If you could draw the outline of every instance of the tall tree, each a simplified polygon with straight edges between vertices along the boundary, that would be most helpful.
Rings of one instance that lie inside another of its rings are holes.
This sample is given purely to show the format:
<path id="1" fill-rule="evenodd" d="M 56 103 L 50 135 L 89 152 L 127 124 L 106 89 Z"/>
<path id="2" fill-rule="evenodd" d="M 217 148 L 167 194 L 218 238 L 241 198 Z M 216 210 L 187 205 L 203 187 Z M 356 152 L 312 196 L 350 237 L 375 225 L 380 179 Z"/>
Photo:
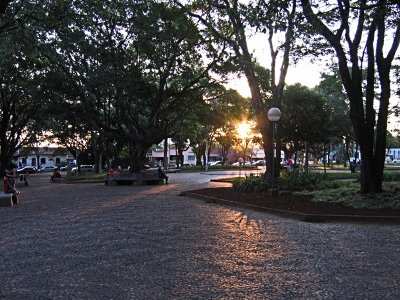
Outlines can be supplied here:
<path id="1" fill-rule="evenodd" d="M 340 147 L 345 147 L 345 151 L 341 151 L 346 155 L 345 165 L 347 160 L 350 164 L 350 158 L 348 146 L 352 143 L 356 143 L 356 139 L 352 127 L 350 117 L 350 109 L 347 96 L 344 90 L 337 65 L 332 65 L 330 73 L 324 71 L 321 75 L 322 80 L 316 88 L 316 90 L 320 92 L 324 96 L 329 114 L 329 119 L 326 120 L 330 134 L 330 143 L 328 149 L 337 145 Z"/>
<path id="2" fill-rule="evenodd" d="M 350 136 L 354 139 L 354 133 L 351 127 L 350 113 L 350 109 L 347 96 L 343 88 L 339 72 L 336 66 L 333 66 L 331 73 L 323 72 L 321 75 L 321 82 L 316 86 L 316 90 L 323 94 L 329 109 L 331 118 L 329 121 L 329 127 L 333 137 L 342 138 L 345 136 Z"/>
<path id="3" fill-rule="evenodd" d="M 230 66 L 229 70 L 238 70 L 246 76 L 251 93 L 257 124 L 263 138 L 264 151 L 267 157 L 273 157 L 272 131 L 272 127 L 267 118 L 267 112 L 269 105 L 263 95 L 261 85 L 257 77 L 255 60 L 248 45 L 248 35 L 251 30 L 257 30 L 262 33 L 266 33 L 272 61 L 271 66 L 272 74 L 270 78 L 273 82 L 270 86 L 273 97 L 273 105 L 280 107 L 282 99 L 282 93 L 289 63 L 289 53 L 294 41 L 294 24 L 296 8 L 296 1 L 251 1 L 245 4 L 238 0 L 230 1 L 197 1 L 189 1 L 187 7 L 188 13 L 205 27 L 210 35 L 220 44 L 228 46 L 230 50 L 229 57 L 236 69 Z M 278 31 L 285 34 L 284 42 L 275 48 L 273 38 Z M 283 57 L 280 69 L 279 79 L 276 71 L 277 59 L 280 53 Z M 268 160 L 267 173 L 272 178 L 272 160 Z"/>
<path id="4" fill-rule="evenodd" d="M 308 88 L 299 84 L 287 86 L 284 93 L 284 103 L 282 106 L 282 118 L 281 122 L 282 142 L 288 147 L 286 150 L 288 155 L 293 156 L 298 150 L 305 151 L 306 144 L 310 148 L 324 143 L 329 140 L 331 134 L 329 121 L 330 117 L 328 108 L 322 94 Z"/>
<path id="5" fill-rule="evenodd" d="M 311 0 L 301 0 L 304 13 L 307 19 L 312 25 L 316 33 L 320 34 L 335 51 L 338 62 L 340 76 L 350 102 L 350 115 L 355 134 L 360 146 L 363 167 L 361 173 L 361 193 L 376 193 L 382 191 L 383 170 L 385 157 L 386 137 L 389 101 L 391 93 L 390 71 L 400 42 L 400 21 L 399 17 L 400 5 L 386 0 L 377 0 L 371 1 L 363 0 L 355 2 L 342 0 L 332 1 L 323 1 L 311 4 Z M 367 71 L 366 80 L 363 74 L 364 67 Z M 376 111 L 374 106 L 376 101 L 379 103 Z M 377 83 L 380 90 L 374 89 Z M 379 82 L 375 80 L 377 74 Z"/>

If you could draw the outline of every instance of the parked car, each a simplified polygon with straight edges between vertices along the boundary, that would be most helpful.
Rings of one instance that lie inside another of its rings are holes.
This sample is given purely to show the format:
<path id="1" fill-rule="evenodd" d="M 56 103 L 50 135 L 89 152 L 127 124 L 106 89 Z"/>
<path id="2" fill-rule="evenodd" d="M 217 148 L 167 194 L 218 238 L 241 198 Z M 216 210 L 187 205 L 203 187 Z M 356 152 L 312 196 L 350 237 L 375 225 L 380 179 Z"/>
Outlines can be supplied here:
<path id="1" fill-rule="evenodd" d="M 247 162 L 243 162 L 242 165 L 243 166 L 252 166 L 250 162 L 246 161 Z M 238 162 L 234 163 L 231 165 L 235 167 L 240 167 L 240 163 Z"/>
<path id="2" fill-rule="evenodd" d="M 63 166 L 58 169 L 61 171 L 67 171 L 68 169 L 68 167 L 67 166 Z"/>
<path id="3" fill-rule="evenodd" d="M 193 167 L 196 165 L 189 163 L 185 163 L 184 162 L 183 167 Z"/>
<path id="4" fill-rule="evenodd" d="M 17 174 L 34 174 L 38 172 L 36 168 L 32 166 L 27 166 L 17 169 Z"/>
<path id="5" fill-rule="evenodd" d="M 251 164 L 254 166 L 265 166 L 266 162 L 265 160 L 257 160 L 259 161 L 255 161 Z"/>
<path id="6" fill-rule="evenodd" d="M 40 173 L 49 172 L 55 172 L 53 171 L 57 168 L 54 166 L 42 166 L 39 170 Z"/>
<path id="7" fill-rule="evenodd" d="M 207 163 L 210 165 L 208 166 L 222 166 L 223 164 L 223 162 L 221 161 L 215 161 Z"/>
<path id="8" fill-rule="evenodd" d="M 40 173 L 47 172 L 55 172 L 53 171 L 57 168 L 54 166 L 42 166 L 39 171 Z"/>
<path id="9" fill-rule="evenodd" d="M 95 171 L 95 167 L 92 165 L 81 165 L 80 167 L 80 171 L 81 173 L 88 172 L 93 172 Z M 78 172 L 78 167 L 75 167 L 71 169 L 71 174 L 77 174 Z"/>

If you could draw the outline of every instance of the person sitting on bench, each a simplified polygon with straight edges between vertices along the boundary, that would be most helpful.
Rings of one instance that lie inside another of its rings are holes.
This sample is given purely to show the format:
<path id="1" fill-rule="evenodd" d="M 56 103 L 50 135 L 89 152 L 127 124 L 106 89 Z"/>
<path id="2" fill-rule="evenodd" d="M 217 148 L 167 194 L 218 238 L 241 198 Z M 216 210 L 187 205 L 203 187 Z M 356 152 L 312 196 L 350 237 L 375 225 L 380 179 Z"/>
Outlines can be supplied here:
<path id="1" fill-rule="evenodd" d="M 56 178 L 61 178 L 61 174 L 58 168 L 56 168 L 53 173 L 53 174 L 50 179 L 51 180 L 49 181 L 54 183 Z"/>
<path id="2" fill-rule="evenodd" d="M 164 170 L 160 165 L 157 170 L 157 172 L 159 176 L 159 178 L 165 179 L 166 180 L 166 184 L 168 184 L 168 178 L 169 178 L 166 174 Z"/>
<path id="3" fill-rule="evenodd" d="M 16 196 L 20 194 L 20 192 L 16 190 L 14 186 L 12 184 L 12 179 L 11 181 L 8 175 L 6 170 L 5 172 L 4 170 L 3 177 L 3 189 L 4 193 L 7 193 L 12 195 L 12 198 L 13 204 L 18 204 L 19 202 Z"/>

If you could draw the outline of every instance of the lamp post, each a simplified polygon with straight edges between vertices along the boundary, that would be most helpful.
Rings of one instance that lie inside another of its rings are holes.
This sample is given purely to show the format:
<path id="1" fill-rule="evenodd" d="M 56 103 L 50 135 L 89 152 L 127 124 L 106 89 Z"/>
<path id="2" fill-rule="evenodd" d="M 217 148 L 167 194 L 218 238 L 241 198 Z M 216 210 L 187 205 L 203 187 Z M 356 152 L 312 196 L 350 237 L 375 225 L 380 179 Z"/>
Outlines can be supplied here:
<path id="1" fill-rule="evenodd" d="M 267 115 L 270 122 L 271 120 L 273 127 L 272 126 L 273 140 L 273 148 L 272 167 L 272 188 L 274 188 L 275 174 L 274 175 L 275 163 L 275 153 L 276 149 L 275 144 L 275 138 L 276 122 L 279 121 L 279 120 L 281 116 L 281 112 L 278 108 L 274 107 L 273 107 L 268 110 L 268 114 Z"/>

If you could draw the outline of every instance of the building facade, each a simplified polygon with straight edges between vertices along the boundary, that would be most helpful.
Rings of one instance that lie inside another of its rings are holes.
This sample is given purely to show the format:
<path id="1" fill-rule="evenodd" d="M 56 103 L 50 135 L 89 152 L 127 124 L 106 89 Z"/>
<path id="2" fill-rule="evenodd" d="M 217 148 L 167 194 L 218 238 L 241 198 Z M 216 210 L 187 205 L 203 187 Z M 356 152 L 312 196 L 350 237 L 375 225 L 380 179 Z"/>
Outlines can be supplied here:
<path id="1" fill-rule="evenodd" d="M 149 163 L 151 163 L 159 166 L 164 165 L 164 148 L 160 147 L 156 147 L 158 148 L 153 149 L 148 152 L 147 156 Z M 172 167 L 176 165 L 177 161 L 178 153 L 176 148 L 175 145 L 168 145 L 167 150 L 167 160 L 166 165 Z M 195 165 L 196 163 L 196 156 L 192 148 L 188 148 L 187 150 L 183 151 L 183 158 L 184 164 L 188 164 Z"/>
<path id="2" fill-rule="evenodd" d="M 392 162 L 393 160 L 398 161 L 400 160 L 400 148 L 388 148 L 386 154 L 386 161 L 388 162 Z"/>
<path id="3" fill-rule="evenodd" d="M 26 147 L 21 149 L 18 153 L 17 163 L 18 167 L 33 166 L 39 168 L 42 166 L 56 166 L 65 165 L 76 162 L 75 159 L 69 152 L 66 148 L 50 147 Z"/>

